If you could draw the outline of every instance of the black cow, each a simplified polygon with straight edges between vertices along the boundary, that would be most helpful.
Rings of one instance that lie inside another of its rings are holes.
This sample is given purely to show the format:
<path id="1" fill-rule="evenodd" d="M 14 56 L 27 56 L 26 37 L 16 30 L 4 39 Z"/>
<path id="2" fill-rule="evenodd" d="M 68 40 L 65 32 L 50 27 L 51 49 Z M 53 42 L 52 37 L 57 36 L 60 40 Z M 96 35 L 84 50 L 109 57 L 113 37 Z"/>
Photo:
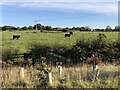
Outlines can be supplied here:
<path id="1" fill-rule="evenodd" d="M 13 39 L 16 39 L 14 38 L 19 39 L 20 37 L 20 35 L 13 35 Z"/>
<path id="2" fill-rule="evenodd" d="M 65 34 L 65 37 L 70 37 L 71 34 Z"/>
<path id="3" fill-rule="evenodd" d="M 73 35 L 73 32 L 69 32 L 69 34 Z"/>

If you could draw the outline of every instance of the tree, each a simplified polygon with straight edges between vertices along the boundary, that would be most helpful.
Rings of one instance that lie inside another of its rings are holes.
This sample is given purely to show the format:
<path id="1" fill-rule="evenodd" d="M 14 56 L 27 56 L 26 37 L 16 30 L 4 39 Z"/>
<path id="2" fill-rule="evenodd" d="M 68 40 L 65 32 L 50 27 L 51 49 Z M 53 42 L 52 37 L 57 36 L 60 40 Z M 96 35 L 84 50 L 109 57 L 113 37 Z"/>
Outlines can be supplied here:
<path id="1" fill-rule="evenodd" d="M 33 27 L 32 26 L 28 26 L 29 31 L 30 30 L 33 30 Z"/>
<path id="2" fill-rule="evenodd" d="M 2 27 L 0 25 L 0 30 L 2 30 Z"/>
<path id="3" fill-rule="evenodd" d="M 36 26 L 35 24 L 33 28 L 37 30 L 42 30 L 43 29 L 41 24 L 36 24 Z"/>
<path id="4" fill-rule="evenodd" d="M 112 28 L 109 26 L 107 26 L 105 30 L 106 31 L 112 31 Z"/>
<path id="5" fill-rule="evenodd" d="M 10 30 L 11 29 L 10 26 L 4 26 L 3 25 L 2 30 Z"/>
<path id="6" fill-rule="evenodd" d="M 120 31 L 120 26 L 115 26 L 114 32 L 115 31 Z"/>
<path id="7" fill-rule="evenodd" d="M 24 30 L 27 30 L 28 28 L 25 26 L 20 29 Z"/>
<path id="8" fill-rule="evenodd" d="M 80 31 L 85 31 L 86 30 L 85 27 L 80 27 Z"/>
<path id="9" fill-rule="evenodd" d="M 72 30 L 75 30 L 77 28 L 73 27 Z"/>
<path id="10" fill-rule="evenodd" d="M 6 26 L 6 25 L 2 27 L 2 30 L 17 30 L 17 28 L 13 26 Z"/>
<path id="11" fill-rule="evenodd" d="M 45 26 L 45 28 L 44 26 L 45 30 L 52 30 L 52 27 L 50 26 Z"/>
<path id="12" fill-rule="evenodd" d="M 87 27 L 86 25 L 85 30 L 87 31 L 91 31 L 91 30 L 88 25 Z"/>
<path id="13" fill-rule="evenodd" d="M 19 27 L 17 27 L 17 30 L 21 30 L 21 28 Z"/>

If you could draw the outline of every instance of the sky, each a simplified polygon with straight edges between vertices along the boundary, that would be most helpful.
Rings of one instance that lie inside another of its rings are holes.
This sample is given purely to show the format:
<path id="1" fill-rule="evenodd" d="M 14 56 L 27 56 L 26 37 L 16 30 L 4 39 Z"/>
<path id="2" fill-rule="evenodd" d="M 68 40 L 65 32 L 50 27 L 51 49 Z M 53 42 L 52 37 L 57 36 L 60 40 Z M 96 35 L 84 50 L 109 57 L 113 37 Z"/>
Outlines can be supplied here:
<path id="1" fill-rule="evenodd" d="M 62 1 L 54 0 L 20 0 L 10 0 L 12 1 L 6 0 L 2 0 L 4 1 L 0 2 L 0 9 L 1 7 L 0 13 L 2 13 L 1 17 L 0 15 L 0 20 L 2 20 L 1 26 L 6 25 L 19 26 L 19 27 L 32 25 L 36 24 L 35 21 L 36 19 L 38 24 L 39 23 L 43 25 L 49 25 L 53 27 L 77 27 L 88 26 L 91 28 L 106 28 L 106 26 L 110 25 L 113 29 L 117 24 L 118 26 L 118 0 L 90 0 L 92 1 L 88 0 L 60 0 Z"/>

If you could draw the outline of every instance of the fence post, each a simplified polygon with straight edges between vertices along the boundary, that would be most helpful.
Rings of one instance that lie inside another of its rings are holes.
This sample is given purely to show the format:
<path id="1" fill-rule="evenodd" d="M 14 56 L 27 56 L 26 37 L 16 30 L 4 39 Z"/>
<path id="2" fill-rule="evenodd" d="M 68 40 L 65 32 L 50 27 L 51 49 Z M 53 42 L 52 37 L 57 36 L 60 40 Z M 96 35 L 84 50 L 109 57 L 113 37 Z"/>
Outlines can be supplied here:
<path id="1" fill-rule="evenodd" d="M 58 67 L 58 71 L 60 76 L 62 75 L 62 66 L 59 65 Z"/>
<path id="2" fill-rule="evenodd" d="M 52 86 L 52 73 L 50 72 L 48 72 L 47 77 L 47 83 Z"/>
<path id="3" fill-rule="evenodd" d="M 24 68 L 22 66 L 20 69 L 20 79 L 23 80 L 24 80 Z"/>
<path id="4" fill-rule="evenodd" d="M 93 67 L 93 81 L 95 81 L 99 74 L 99 70 L 97 65 L 94 64 Z"/>

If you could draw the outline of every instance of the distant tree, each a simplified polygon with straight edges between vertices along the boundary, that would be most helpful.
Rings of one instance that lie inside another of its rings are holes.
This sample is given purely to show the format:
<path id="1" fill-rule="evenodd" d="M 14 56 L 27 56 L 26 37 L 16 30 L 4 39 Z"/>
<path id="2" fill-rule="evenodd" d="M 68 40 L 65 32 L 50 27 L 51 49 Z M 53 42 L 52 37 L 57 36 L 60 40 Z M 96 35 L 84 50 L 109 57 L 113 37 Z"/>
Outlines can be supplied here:
<path id="1" fill-rule="evenodd" d="M 76 30 L 75 26 L 74 28 L 73 26 L 72 30 Z"/>
<path id="2" fill-rule="evenodd" d="M 87 27 L 86 25 L 85 30 L 86 31 L 91 31 L 91 30 L 88 25 Z"/>
<path id="3" fill-rule="evenodd" d="M 21 28 L 19 27 L 17 27 L 17 30 L 21 30 Z"/>
<path id="4" fill-rule="evenodd" d="M 42 25 L 41 24 L 37 24 L 37 26 L 38 30 L 42 30 Z"/>
<path id="5" fill-rule="evenodd" d="M 62 30 L 62 28 L 60 27 L 55 27 L 57 28 L 52 28 L 53 30 L 58 31 Z"/>
<path id="6" fill-rule="evenodd" d="M 64 28 L 67 30 L 69 30 L 69 27 Z"/>
<path id="7" fill-rule="evenodd" d="M 106 31 L 112 31 L 112 28 L 109 26 L 107 26 L 105 30 Z"/>
<path id="8" fill-rule="evenodd" d="M 5 30 L 17 30 L 17 28 L 13 26 L 6 26 L 6 25 L 2 27 L 3 32 Z"/>
<path id="9" fill-rule="evenodd" d="M 86 31 L 85 27 L 80 27 L 80 31 Z"/>
<path id="10" fill-rule="evenodd" d="M 17 28 L 12 26 L 11 27 L 10 31 L 11 30 L 17 30 Z"/>
<path id="11" fill-rule="evenodd" d="M 115 26 L 115 29 L 112 31 L 120 31 L 120 26 Z"/>
<path id="12" fill-rule="evenodd" d="M 62 32 L 68 32 L 68 30 L 64 28 L 63 27 Z"/>
<path id="13" fill-rule="evenodd" d="M 104 31 L 106 29 L 101 29 L 101 31 Z"/>
<path id="14" fill-rule="evenodd" d="M 3 26 L 2 28 L 3 32 L 5 30 L 10 30 L 12 28 L 9 26 Z"/>
<path id="15" fill-rule="evenodd" d="M 0 32 L 2 30 L 2 26 L 0 26 Z"/>
<path id="16" fill-rule="evenodd" d="M 37 24 L 33 26 L 33 29 L 37 30 L 40 31 L 38 30 L 43 30 L 43 26 L 41 24 Z"/>
<path id="17" fill-rule="evenodd" d="M 45 28 L 44 26 L 45 30 L 52 30 L 52 27 L 50 26 L 45 26 Z"/>
<path id="18" fill-rule="evenodd" d="M 28 26 L 29 31 L 30 30 L 33 30 L 33 27 L 32 26 Z"/>
<path id="19" fill-rule="evenodd" d="M 28 28 L 25 26 L 20 29 L 24 30 L 27 30 Z"/>
<path id="20" fill-rule="evenodd" d="M 100 31 L 102 30 L 97 28 L 92 31 Z"/>
<path id="21" fill-rule="evenodd" d="M 80 27 L 76 27 L 76 30 L 80 30 Z"/>

